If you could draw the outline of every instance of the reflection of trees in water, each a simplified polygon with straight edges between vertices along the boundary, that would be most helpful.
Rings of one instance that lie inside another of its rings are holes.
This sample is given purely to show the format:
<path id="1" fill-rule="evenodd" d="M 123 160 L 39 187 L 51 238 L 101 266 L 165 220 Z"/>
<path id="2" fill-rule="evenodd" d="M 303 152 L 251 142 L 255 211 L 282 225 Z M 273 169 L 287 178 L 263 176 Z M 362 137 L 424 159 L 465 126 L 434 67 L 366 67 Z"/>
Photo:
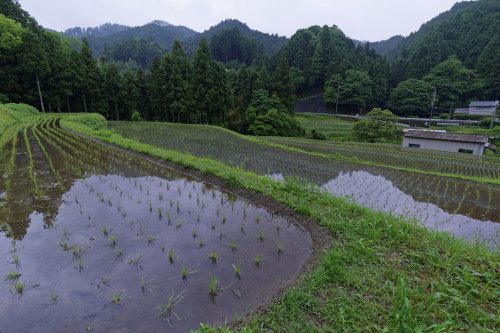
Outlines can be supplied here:
<path id="1" fill-rule="evenodd" d="M 16 147 L 15 170 L 11 176 L 11 185 L 9 193 L 9 199 L 4 209 L 0 209 L 0 220 L 12 228 L 14 239 L 20 240 L 24 238 L 31 223 L 31 217 L 33 213 L 42 214 L 43 228 L 52 228 L 63 202 L 63 195 L 84 175 L 88 176 L 100 173 L 120 172 L 129 176 L 144 175 L 145 169 L 144 161 L 133 160 L 129 155 L 107 147 L 93 143 L 88 140 L 72 134 L 56 132 L 53 128 L 49 128 L 50 134 L 43 132 L 39 125 L 36 130 L 40 140 L 64 184 L 60 184 L 50 168 L 48 161 L 32 132 L 28 130 L 28 138 L 34 164 L 34 172 L 38 184 L 43 191 L 43 198 L 38 200 L 33 191 L 33 185 L 29 176 L 29 161 L 24 136 L 20 134 Z M 67 158 L 71 155 L 73 159 Z M 1 229 L 6 230 L 5 226 Z"/>

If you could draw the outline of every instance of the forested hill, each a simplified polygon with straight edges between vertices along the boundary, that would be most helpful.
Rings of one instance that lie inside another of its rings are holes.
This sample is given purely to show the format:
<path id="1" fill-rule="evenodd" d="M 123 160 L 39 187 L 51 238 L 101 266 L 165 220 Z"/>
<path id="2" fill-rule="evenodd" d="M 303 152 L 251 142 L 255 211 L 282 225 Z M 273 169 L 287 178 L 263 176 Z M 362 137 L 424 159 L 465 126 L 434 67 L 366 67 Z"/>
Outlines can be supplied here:
<path id="1" fill-rule="evenodd" d="M 237 28 L 241 36 L 247 37 L 254 40 L 258 47 L 261 47 L 267 54 L 272 55 L 276 53 L 280 49 L 288 42 L 288 38 L 274 34 L 269 34 L 254 30 L 249 28 L 246 24 L 234 19 L 227 19 L 212 27 L 200 34 L 192 37 L 190 39 L 183 43 L 184 48 L 189 57 L 192 57 L 202 37 L 202 36 L 210 43 L 213 37 L 226 30 L 232 30 Z"/>
<path id="2" fill-rule="evenodd" d="M 82 38 L 88 36 L 92 36 L 96 37 L 101 36 L 105 36 L 131 29 L 131 27 L 117 24 L 106 23 L 96 27 L 91 27 L 87 28 L 77 27 L 67 29 L 62 33 L 70 38 L 74 37 L 75 38 Z"/>
<path id="3" fill-rule="evenodd" d="M 121 42 L 128 39 L 143 39 L 152 42 L 156 42 L 168 49 L 172 48 L 175 38 L 182 42 L 200 33 L 183 26 L 168 26 L 151 23 L 143 26 L 128 29 L 110 34 L 104 35 L 87 34 L 83 36 L 87 39 L 94 56 L 98 57 L 103 54 L 105 45 L 112 46 L 113 44 Z"/>
<path id="4" fill-rule="evenodd" d="M 464 2 L 455 4 L 451 10 L 440 15 L 423 25 L 417 32 L 410 35 L 394 49 L 388 53 L 388 59 L 395 62 L 396 81 L 401 81 L 408 78 L 419 78 L 428 74 L 433 67 L 455 54 L 467 69 L 476 69 L 480 75 L 493 70 L 497 71 L 493 75 L 500 76 L 498 61 L 495 68 L 488 68 L 483 64 L 499 54 L 498 37 L 500 30 L 500 0 L 482 0 L 473 2 Z"/>

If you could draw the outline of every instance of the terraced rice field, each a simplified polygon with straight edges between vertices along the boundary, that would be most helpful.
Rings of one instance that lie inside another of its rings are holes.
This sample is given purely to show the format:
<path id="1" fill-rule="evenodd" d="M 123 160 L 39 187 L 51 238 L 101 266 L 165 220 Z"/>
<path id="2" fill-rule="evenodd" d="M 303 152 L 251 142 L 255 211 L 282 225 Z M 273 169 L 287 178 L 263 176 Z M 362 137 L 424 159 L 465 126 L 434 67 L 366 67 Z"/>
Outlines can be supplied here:
<path id="1" fill-rule="evenodd" d="M 279 179 L 285 176 L 299 177 L 323 187 L 340 196 L 345 196 L 361 204 L 378 210 L 387 211 L 418 219 L 427 226 L 441 230 L 450 231 L 461 237 L 484 240 L 499 244 L 500 240 L 500 207 L 494 199 L 500 197 L 500 186 L 445 177 L 349 162 L 256 143 L 219 128 L 200 125 L 188 125 L 157 123 L 109 122 L 109 128 L 125 137 L 156 146 L 221 161 L 227 164 Z M 433 154 L 416 155 L 409 152 L 404 152 L 394 156 L 395 163 L 420 163 L 417 166 L 431 170 L 459 170 L 465 174 L 498 177 L 499 164 L 487 158 L 482 161 L 471 159 L 460 160 L 455 157 L 445 154 L 439 159 Z M 392 145 L 388 145 L 385 149 L 381 145 L 379 151 L 370 152 L 361 147 L 359 155 L 386 160 L 390 160 Z M 347 149 L 352 155 L 355 150 L 351 147 L 338 148 L 334 145 L 315 145 L 307 141 L 305 146 L 299 140 L 292 140 L 291 145 L 295 144 L 330 153 L 336 149 Z M 287 139 L 273 139 L 273 142 L 285 143 Z M 411 162 L 412 159 L 420 159 L 420 162 Z M 396 161 L 396 157 L 402 161 Z"/>
<path id="2" fill-rule="evenodd" d="M 492 180 L 500 180 L 500 159 L 491 157 L 425 150 L 420 150 L 409 148 L 404 148 L 399 145 L 387 144 L 369 144 L 357 143 L 325 142 L 313 140 L 292 138 L 286 138 L 268 137 L 261 140 L 269 142 L 299 149 L 308 152 L 312 152 L 327 155 L 340 155 L 358 158 L 359 160 L 392 167 L 419 170 L 425 172 L 432 172 L 444 174 L 451 174 L 472 177 L 480 177 Z"/>
<path id="3" fill-rule="evenodd" d="M 0 190 L 0 250 L 4 259 L 0 265 L 0 273 L 4 281 L 0 285 L 0 331 L 72 332 L 90 330 L 103 331 L 164 331 L 183 332 L 199 327 L 199 323 L 219 323 L 241 316 L 262 304 L 284 284 L 295 276 L 312 251 L 310 235 L 293 221 L 199 181 L 188 178 L 154 163 L 85 139 L 60 128 L 56 119 L 40 122 L 13 135 L 0 150 Z"/>

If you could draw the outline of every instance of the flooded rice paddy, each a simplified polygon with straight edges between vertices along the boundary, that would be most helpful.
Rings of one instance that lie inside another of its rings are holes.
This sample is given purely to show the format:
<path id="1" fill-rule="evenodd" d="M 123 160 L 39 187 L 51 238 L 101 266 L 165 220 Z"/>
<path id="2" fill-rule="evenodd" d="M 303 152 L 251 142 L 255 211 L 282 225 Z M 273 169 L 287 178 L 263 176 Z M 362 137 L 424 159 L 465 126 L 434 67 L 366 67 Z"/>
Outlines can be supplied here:
<path id="1" fill-rule="evenodd" d="M 277 179 L 282 179 L 287 176 L 297 177 L 325 188 L 336 195 L 343 196 L 360 204 L 374 209 L 418 219 L 423 225 L 442 231 L 449 231 L 457 236 L 473 240 L 486 241 L 498 248 L 500 241 L 500 186 L 457 179 L 350 162 L 337 159 L 321 157 L 301 152 L 259 144 L 215 127 L 177 124 L 134 122 L 109 122 L 110 128 L 123 136 L 160 147 L 189 153 L 195 156 L 209 158 Z M 443 166 L 442 172 L 452 172 L 458 167 L 456 163 L 463 164 L 464 174 L 475 175 L 477 171 L 470 164 L 470 160 L 458 161 L 450 159 L 448 169 Z M 428 159 L 414 163 L 430 163 Z"/>
<path id="2" fill-rule="evenodd" d="M 311 253 L 311 237 L 298 225 L 284 217 L 193 179 L 188 178 L 158 165 L 84 139 L 62 130 L 54 123 L 42 123 L 19 135 L 6 148 L 13 158 L 2 164 L 1 196 L 0 271 L 3 281 L 0 285 L 0 331 L 47 332 L 83 331 L 89 327 L 98 331 L 118 331 L 129 332 L 166 330 L 183 332 L 199 327 L 199 323 L 220 323 L 240 317 L 261 305 L 275 292 L 295 276 Z"/>

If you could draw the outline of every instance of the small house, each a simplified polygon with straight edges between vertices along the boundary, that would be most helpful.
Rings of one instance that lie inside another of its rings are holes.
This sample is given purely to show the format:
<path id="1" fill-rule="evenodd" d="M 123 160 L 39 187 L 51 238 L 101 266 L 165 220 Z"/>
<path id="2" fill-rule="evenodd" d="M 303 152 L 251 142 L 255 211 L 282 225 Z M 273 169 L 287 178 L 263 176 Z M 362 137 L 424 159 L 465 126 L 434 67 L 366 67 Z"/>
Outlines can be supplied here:
<path id="1" fill-rule="evenodd" d="M 414 130 L 410 130 L 403 136 L 403 147 L 446 151 L 479 155 L 483 155 L 485 146 L 487 148 L 488 141 L 488 137 L 485 135 L 463 134 L 455 133 L 447 133 L 430 131 Z"/>
<path id="2" fill-rule="evenodd" d="M 499 104 L 499 101 L 474 101 L 469 104 L 469 109 L 468 114 L 471 115 L 478 115 L 495 116 L 497 108 Z"/>

